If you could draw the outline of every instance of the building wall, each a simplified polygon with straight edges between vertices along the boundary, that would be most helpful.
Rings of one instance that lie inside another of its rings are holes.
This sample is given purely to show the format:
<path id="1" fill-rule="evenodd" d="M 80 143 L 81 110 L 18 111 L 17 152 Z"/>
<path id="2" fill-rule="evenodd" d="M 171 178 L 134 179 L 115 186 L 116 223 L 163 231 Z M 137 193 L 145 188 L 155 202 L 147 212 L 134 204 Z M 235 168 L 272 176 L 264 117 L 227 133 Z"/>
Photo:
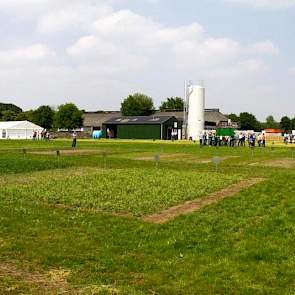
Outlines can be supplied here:
<path id="1" fill-rule="evenodd" d="M 117 138 L 122 139 L 161 139 L 161 125 L 118 125 L 117 132 Z"/>
<path id="2" fill-rule="evenodd" d="M 168 129 L 180 129 L 182 132 L 182 122 L 181 122 L 176 119 L 172 118 L 163 124 L 163 128 L 162 133 L 163 131 L 163 137 L 161 137 L 165 140 L 170 139 L 172 138 L 168 138 Z"/>

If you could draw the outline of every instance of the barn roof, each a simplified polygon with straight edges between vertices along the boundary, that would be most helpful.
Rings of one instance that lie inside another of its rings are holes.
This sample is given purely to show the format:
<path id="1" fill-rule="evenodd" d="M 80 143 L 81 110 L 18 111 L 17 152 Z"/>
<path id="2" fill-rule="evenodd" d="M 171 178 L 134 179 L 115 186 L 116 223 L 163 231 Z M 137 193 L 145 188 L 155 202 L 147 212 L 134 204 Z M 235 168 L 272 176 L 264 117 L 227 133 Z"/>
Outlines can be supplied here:
<path id="1" fill-rule="evenodd" d="M 90 112 L 84 113 L 84 121 L 83 126 L 86 127 L 101 127 L 104 123 L 113 118 L 122 116 L 120 112 L 114 112 L 106 112 L 92 113 Z M 219 111 L 219 109 L 206 109 L 205 112 L 205 121 L 208 122 L 213 122 L 217 124 L 221 122 L 227 122 L 228 118 Z M 180 121 L 183 121 L 183 111 L 170 111 L 168 112 L 157 112 L 156 111 L 155 116 L 162 117 L 174 117 Z"/>
<path id="2" fill-rule="evenodd" d="M 218 110 L 211 109 L 213 110 L 207 109 L 209 110 L 205 110 L 205 121 L 208 122 L 217 122 L 215 123 L 224 122 L 228 122 L 228 117 L 224 115 Z"/>
<path id="3" fill-rule="evenodd" d="M 133 116 L 123 117 L 125 116 L 114 117 L 104 122 L 104 124 L 119 125 L 125 124 L 129 125 L 140 124 L 162 124 L 171 119 L 172 118 L 177 119 L 173 116 L 159 116 L 155 115 L 153 116 Z"/>
<path id="4" fill-rule="evenodd" d="M 227 122 L 228 120 L 228 118 L 224 115 L 221 113 L 219 109 L 205 109 L 205 121 L 208 122 L 212 122 L 216 123 L 223 122 Z M 174 116 L 179 120 L 183 121 L 183 111 L 171 111 L 167 112 L 161 112 L 155 113 L 159 116 Z"/>
<path id="5" fill-rule="evenodd" d="M 88 112 L 90 113 L 84 113 L 83 117 L 84 119 L 83 126 L 86 127 L 100 127 L 105 122 L 116 116 L 121 116 L 121 113 L 119 112 L 92 113 Z"/>

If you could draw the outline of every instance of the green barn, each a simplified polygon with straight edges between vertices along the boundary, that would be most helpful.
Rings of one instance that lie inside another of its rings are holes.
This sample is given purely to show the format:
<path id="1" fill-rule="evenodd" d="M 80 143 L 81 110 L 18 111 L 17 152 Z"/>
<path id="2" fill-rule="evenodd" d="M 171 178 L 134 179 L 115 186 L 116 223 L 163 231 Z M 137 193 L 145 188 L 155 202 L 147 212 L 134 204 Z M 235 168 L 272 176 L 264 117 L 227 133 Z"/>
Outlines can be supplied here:
<path id="1" fill-rule="evenodd" d="M 182 135 L 182 123 L 177 119 L 173 116 L 138 116 L 134 117 L 115 117 L 110 119 L 103 123 L 103 134 L 105 138 L 132 139 L 157 139 L 162 140 L 181 139 Z"/>

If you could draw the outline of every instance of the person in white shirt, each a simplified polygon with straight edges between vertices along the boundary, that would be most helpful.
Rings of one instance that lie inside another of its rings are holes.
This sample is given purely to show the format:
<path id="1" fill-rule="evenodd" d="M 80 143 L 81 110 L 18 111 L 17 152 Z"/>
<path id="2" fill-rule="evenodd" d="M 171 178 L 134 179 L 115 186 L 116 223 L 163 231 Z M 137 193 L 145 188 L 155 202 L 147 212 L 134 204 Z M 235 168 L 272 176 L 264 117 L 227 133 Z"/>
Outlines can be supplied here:
<path id="1" fill-rule="evenodd" d="M 72 148 L 74 148 L 75 150 L 77 143 L 77 133 L 74 131 L 72 135 Z"/>

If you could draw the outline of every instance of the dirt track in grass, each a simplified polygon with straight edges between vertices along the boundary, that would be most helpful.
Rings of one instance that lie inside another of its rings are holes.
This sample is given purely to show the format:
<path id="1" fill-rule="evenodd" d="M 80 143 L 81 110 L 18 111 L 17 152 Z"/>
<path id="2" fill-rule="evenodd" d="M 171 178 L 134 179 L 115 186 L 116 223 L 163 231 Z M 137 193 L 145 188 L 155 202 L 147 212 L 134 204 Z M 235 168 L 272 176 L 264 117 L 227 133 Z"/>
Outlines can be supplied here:
<path id="1" fill-rule="evenodd" d="M 188 154 L 176 153 L 174 154 L 159 154 L 160 158 L 160 160 L 169 161 L 187 161 L 196 163 L 205 164 L 212 163 L 212 158 L 199 158 L 193 155 Z M 155 156 L 153 156 L 149 155 L 149 156 L 136 157 L 135 160 L 142 161 L 153 161 L 155 160 Z M 220 157 L 220 160 L 223 161 L 230 159 L 236 158 L 239 156 L 223 156 L 225 157 Z"/>
<path id="2" fill-rule="evenodd" d="M 85 149 L 81 150 L 77 149 L 70 149 L 68 150 L 59 150 L 61 156 L 62 155 L 68 156 L 75 155 L 86 155 L 101 154 L 105 152 L 103 150 L 91 149 Z M 57 150 L 52 151 L 54 150 L 48 151 L 34 151 L 28 152 L 29 154 L 42 155 L 55 155 L 57 154 Z"/>
<path id="3" fill-rule="evenodd" d="M 251 166 L 264 166 L 268 167 L 285 168 L 295 168 L 295 159 L 288 158 L 284 158 L 282 159 L 270 160 L 258 163 L 254 163 L 248 164 Z"/>
<path id="4" fill-rule="evenodd" d="M 158 224 L 162 224 L 174 219 L 175 218 L 180 215 L 187 214 L 197 211 L 201 209 L 206 206 L 216 203 L 226 198 L 232 197 L 244 189 L 248 188 L 265 180 L 266 179 L 260 178 L 253 178 L 251 179 L 245 180 L 238 183 L 230 186 L 220 191 L 211 194 L 201 199 L 197 199 L 192 201 L 188 201 L 184 203 L 170 208 L 159 213 L 147 216 L 143 218 L 144 221 Z"/>

